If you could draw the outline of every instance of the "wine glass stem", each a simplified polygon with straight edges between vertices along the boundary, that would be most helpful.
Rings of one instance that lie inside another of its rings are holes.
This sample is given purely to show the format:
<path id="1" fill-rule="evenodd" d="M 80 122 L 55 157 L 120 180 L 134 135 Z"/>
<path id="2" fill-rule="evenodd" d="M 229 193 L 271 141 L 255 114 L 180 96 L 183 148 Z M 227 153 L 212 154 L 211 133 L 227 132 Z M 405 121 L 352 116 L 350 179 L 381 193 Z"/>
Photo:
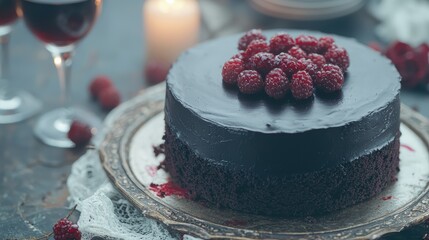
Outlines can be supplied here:
<path id="1" fill-rule="evenodd" d="M 61 91 L 61 103 L 63 107 L 69 107 L 70 101 L 69 87 L 70 83 L 70 74 L 72 62 L 72 57 L 74 53 L 73 47 L 61 48 L 56 47 L 56 49 L 51 51 L 53 57 L 54 63 L 57 69 L 59 80 Z"/>
<path id="2" fill-rule="evenodd" d="M 13 97 L 11 94 L 9 87 L 8 78 L 8 71 L 9 49 L 9 45 L 10 33 L 7 33 L 0 36 L 0 89 L 0 100 L 7 100 Z"/>

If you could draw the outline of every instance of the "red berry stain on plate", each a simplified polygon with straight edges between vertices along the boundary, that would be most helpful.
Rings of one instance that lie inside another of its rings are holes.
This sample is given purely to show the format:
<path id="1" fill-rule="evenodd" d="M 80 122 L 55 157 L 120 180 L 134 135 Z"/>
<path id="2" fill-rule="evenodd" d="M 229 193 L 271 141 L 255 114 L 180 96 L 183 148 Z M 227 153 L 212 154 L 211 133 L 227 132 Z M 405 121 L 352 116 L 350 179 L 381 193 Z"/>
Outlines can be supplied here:
<path id="1" fill-rule="evenodd" d="M 239 226 L 243 226 L 246 225 L 246 222 L 242 220 L 234 219 L 230 220 L 228 220 L 224 222 L 225 225 L 235 227 Z"/>
<path id="2" fill-rule="evenodd" d="M 390 194 L 389 196 L 384 196 L 381 198 L 383 201 L 390 200 L 393 198 Z"/>
<path id="3" fill-rule="evenodd" d="M 149 176 L 153 177 L 156 176 L 158 170 L 158 166 L 146 166 L 145 168 L 147 172 L 149 175 Z"/>
<path id="4" fill-rule="evenodd" d="M 411 147 L 405 144 L 403 144 L 399 145 L 403 148 L 404 148 L 412 152 L 415 152 L 415 150 Z"/>
<path id="5" fill-rule="evenodd" d="M 189 198 L 189 194 L 188 191 L 178 186 L 172 182 L 166 182 L 168 183 L 161 184 L 157 184 L 151 183 L 149 186 L 149 190 L 153 191 L 158 197 L 163 198 L 167 196 L 175 195 L 179 197 L 185 198 Z"/>

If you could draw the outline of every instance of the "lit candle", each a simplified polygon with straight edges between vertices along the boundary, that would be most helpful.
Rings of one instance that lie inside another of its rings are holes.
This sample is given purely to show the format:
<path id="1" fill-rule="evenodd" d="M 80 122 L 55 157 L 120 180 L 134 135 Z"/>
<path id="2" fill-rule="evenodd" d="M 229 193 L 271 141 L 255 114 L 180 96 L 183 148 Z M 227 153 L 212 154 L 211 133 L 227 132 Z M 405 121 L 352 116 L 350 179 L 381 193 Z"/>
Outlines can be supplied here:
<path id="1" fill-rule="evenodd" d="M 177 58 L 182 51 L 188 48 L 197 42 L 200 24 L 200 17 L 199 8 L 197 0 L 147 0 L 144 5 L 143 10 L 143 17 L 145 29 L 145 34 L 148 59 L 165 63 L 170 65 Z"/>

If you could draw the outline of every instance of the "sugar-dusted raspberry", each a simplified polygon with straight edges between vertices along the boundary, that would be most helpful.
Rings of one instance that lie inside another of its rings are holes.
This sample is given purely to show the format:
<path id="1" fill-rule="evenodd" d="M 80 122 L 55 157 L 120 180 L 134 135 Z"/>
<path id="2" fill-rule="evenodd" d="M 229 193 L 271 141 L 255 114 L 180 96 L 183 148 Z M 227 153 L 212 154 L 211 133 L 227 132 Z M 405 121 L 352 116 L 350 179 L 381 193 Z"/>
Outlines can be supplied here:
<path id="1" fill-rule="evenodd" d="M 265 91 L 267 95 L 276 99 L 280 99 L 284 97 L 288 91 L 289 89 L 289 82 L 285 73 L 279 68 L 276 68 L 272 70 L 266 75 L 265 82 Z"/>
<path id="2" fill-rule="evenodd" d="M 92 137 L 92 134 L 90 126 L 78 121 L 73 121 L 67 134 L 67 137 L 78 147 L 87 145 L 90 141 Z"/>
<path id="3" fill-rule="evenodd" d="M 295 45 L 295 41 L 293 37 L 286 33 L 281 33 L 277 34 L 270 39 L 270 52 L 274 54 L 278 54 L 282 52 L 286 52 Z"/>
<path id="4" fill-rule="evenodd" d="M 323 36 L 325 37 L 320 37 L 318 42 L 319 50 L 320 53 L 324 54 L 326 51 L 327 50 L 334 45 L 335 42 L 333 38 L 329 36 Z"/>
<path id="5" fill-rule="evenodd" d="M 315 64 L 309 59 L 302 58 L 298 60 L 300 62 L 306 66 L 305 70 L 311 77 L 313 79 L 315 78 L 318 70 L 318 66 Z"/>
<path id="6" fill-rule="evenodd" d="M 294 57 L 298 59 L 303 58 L 307 58 L 307 53 L 298 46 L 295 46 L 291 48 L 288 52 L 288 54 L 289 54 Z"/>
<path id="7" fill-rule="evenodd" d="M 275 56 L 271 53 L 263 52 L 259 52 L 261 53 L 258 53 L 253 56 L 248 60 L 250 68 L 251 69 L 258 71 L 260 74 L 264 75 L 266 74 L 273 69 L 275 64 L 275 59 L 274 61 Z"/>
<path id="8" fill-rule="evenodd" d="M 319 46 L 319 41 L 313 36 L 303 35 L 299 35 L 295 40 L 296 44 L 302 49 L 308 53 L 314 53 L 318 52 Z"/>
<path id="9" fill-rule="evenodd" d="M 325 63 L 326 65 L 326 61 L 324 57 L 325 56 L 319 55 L 321 54 L 312 53 L 310 54 L 308 54 L 307 58 L 311 60 L 314 64 L 316 64 L 318 68 L 321 68 Z"/>
<path id="10" fill-rule="evenodd" d="M 69 220 L 65 218 L 64 218 L 62 219 L 61 219 L 55 224 L 53 228 L 54 238 L 56 240 L 81 240 L 81 233 L 79 230 L 77 225 L 73 223 Z"/>
<path id="11" fill-rule="evenodd" d="M 98 76 L 96 76 L 91 82 L 89 86 L 89 90 L 92 97 L 97 98 L 98 98 L 98 96 L 102 90 L 109 87 L 113 85 L 113 84 L 111 80 L 108 76 L 100 75 Z"/>
<path id="12" fill-rule="evenodd" d="M 277 55 L 276 59 L 277 67 L 281 68 L 286 74 L 289 77 L 293 75 L 295 73 L 299 71 L 307 69 L 306 68 L 306 66 L 301 62 L 300 62 L 294 57 L 288 54 L 283 53 L 278 55 Z"/>
<path id="13" fill-rule="evenodd" d="M 269 52 L 269 47 L 265 40 L 255 40 L 250 43 L 245 51 L 242 55 L 243 55 L 244 59 L 248 59 L 257 53 L 262 52 Z"/>
<path id="14" fill-rule="evenodd" d="M 316 88 L 328 93 L 337 91 L 341 89 L 344 83 L 344 76 L 342 71 L 338 66 L 331 64 L 325 64 L 317 73 L 317 77 L 315 78 L 315 82 Z"/>
<path id="15" fill-rule="evenodd" d="M 118 90 L 114 87 L 112 86 L 102 91 L 99 96 L 100 104 L 105 110 L 110 110 L 114 108 L 120 104 L 121 100 L 120 94 Z"/>
<path id="16" fill-rule="evenodd" d="M 222 69 L 222 74 L 223 82 L 227 84 L 233 85 L 236 84 L 239 73 L 243 71 L 244 69 L 243 61 L 241 59 L 237 58 L 233 58 L 225 62 L 225 63 Z"/>
<path id="17" fill-rule="evenodd" d="M 262 31 L 259 29 L 252 29 L 244 34 L 239 40 L 238 45 L 238 49 L 241 50 L 246 50 L 249 44 L 254 40 L 266 40 L 266 38 L 263 34 L 262 36 Z"/>
<path id="18" fill-rule="evenodd" d="M 324 56 L 327 62 L 338 66 L 342 69 L 343 72 L 345 72 L 349 66 L 350 62 L 349 57 L 347 52 L 344 48 L 340 47 L 331 47 L 325 52 Z"/>
<path id="19" fill-rule="evenodd" d="M 243 70 L 239 75 L 237 80 L 237 84 L 239 88 L 240 92 L 244 93 L 245 94 L 252 94 L 256 93 L 260 91 L 264 88 L 264 83 L 261 76 L 257 71 L 253 70 Z"/>
<path id="20" fill-rule="evenodd" d="M 230 59 L 236 59 L 234 58 L 243 59 L 243 57 L 244 51 L 240 50 L 240 51 L 231 57 Z"/>
<path id="21" fill-rule="evenodd" d="M 307 72 L 303 71 L 299 71 L 292 76 L 292 78 L 290 86 L 291 92 L 294 98 L 299 100 L 301 99 L 305 99 L 310 98 L 313 94 L 314 89 L 313 84 L 311 77 Z"/>

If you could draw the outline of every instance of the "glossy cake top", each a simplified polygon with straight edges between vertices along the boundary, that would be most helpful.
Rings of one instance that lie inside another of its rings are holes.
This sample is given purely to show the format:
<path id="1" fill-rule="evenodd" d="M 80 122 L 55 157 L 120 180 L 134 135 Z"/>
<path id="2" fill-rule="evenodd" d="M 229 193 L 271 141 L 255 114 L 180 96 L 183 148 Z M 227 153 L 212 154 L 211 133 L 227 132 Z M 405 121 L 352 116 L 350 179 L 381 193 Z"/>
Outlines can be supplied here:
<path id="1" fill-rule="evenodd" d="M 400 89 L 400 77 L 393 65 L 383 56 L 352 39 L 332 35 L 338 45 L 345 48 L 348 52 L 351 64 L 346 74 L 343 88 L 340 93 L 327 95 L 317 92 L 312 100 L 301 102 L 290 100 L 280 102 L 263 95 L 249 96 L 238 93 L 237 89 L 232 89 L 223 84 L 221 73 L 223 64 L 236 52 L 237 42 L 241 35 L 230 36 L 205 43 L 191 49 L 182 55 L 172 68 L 169 74 L 167 84 L 169 89 L 176 99 L 192 112 L 207 121 L 217 125 L 239 130 L 246 130 L 264 133 L 287 133 L 304 132 L 310 130 L 344 126 L 351 122 L 358 121 L 369 114 L 380 110 L 397 97 Z M 283 31 L 295 37 L 301 34 L 310 34 L 316 37 L 326 36 L 326 34 L 314 32 L 274 30 L 263 32 L 268 39 L 277 33 Z"/>

